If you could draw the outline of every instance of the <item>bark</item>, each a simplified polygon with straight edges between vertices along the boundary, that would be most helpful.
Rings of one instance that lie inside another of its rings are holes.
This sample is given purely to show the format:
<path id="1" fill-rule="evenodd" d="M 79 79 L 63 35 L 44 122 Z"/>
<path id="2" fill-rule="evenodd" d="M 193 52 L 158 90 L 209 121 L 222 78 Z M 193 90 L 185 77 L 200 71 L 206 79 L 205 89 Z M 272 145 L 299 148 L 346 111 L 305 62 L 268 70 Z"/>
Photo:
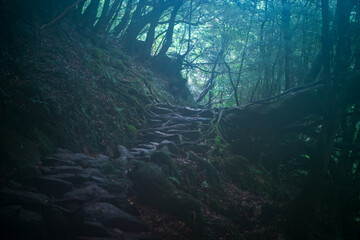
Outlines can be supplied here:
<path id="1" fill-rule="evenodd" d="M 84 12 L 82 17 L 83 21 L 82 26 L 83 29 L 88 28 L 92 28 L 96 20 L 97 13 L 100 2 L 100 0 L 92 0 Z"/>
<path id="2" fill-rule="evenodd" d="M 123 31 L 126 27 L 130 19 L 130 15 L 132 7 L 133 0 L 128 0 L 127 3 L 124 15 L 121 20 L 119 24 L 114 28 L 113 33 L 114 35 L 119 36 Z"/>
<path id="3" fill-rule="evenodd" d="M 291 19 L 290 4 L 288 0 L 282 0 L 282 30 L 283 36 L 284 52 L 285 66 L 284 64 L 285 80 L 285 90 L 289 89 L 292 85 L 292 74 L 291 43 L 290 22 Z"/>
<path id="4" fill-rule="evenodd" d="M 352 9 L 355 1 L 349 0 L 337 0 L 337 17 L 336 21 L 337 31 L 337 37 L 338 35 L 336 46 L 335 67 L 334 69 L 335 81 L 339 82 L 344 80 L 349 69 L 350 64 L 351 46 L 351 36 L 350 29 L 351 29 L 350 25 L 349 16 Z"/>
<path id="5" fill-rule="evenodd" d="M 225 51 L 224 46 L 223 47 L 218 54 L 214 62 L 210 75 L 210 77 L 206 83 L 205 86 L 203 90 L 197 99 L 196 102 L 197 103 L 201 102 L 204 98 L 209 92 L 212 89 L 214 80 L 216 77 L 216 68 L 219 61 L 222 57 Z"/>
<path id="6" fill-rule="evenodd" d="M 173 12 L 172 10 L 171 16 L 169 21 L 169 25 L 165 36 L 165 40 L 163 45 L 158 55 L 163 56 L 164 56 L 172 44 L 173 35 L 173 31 L 174 31 L 176 17 L 178 12 L 180 8 L 183 3 L 180 0 L 174 7 Z"/>
<path id="7" fill-rule="evenodd" d="M 260 26 L 260 44 L 259 48 L 261 56 L 261 61 L 260 72 L 263 72 L 263 79 L 262 83 L 259 82 L 260 78 L 258 78 L 255 89 L 252 94 L 250 102 L 252 102 L 256 89 L 260 88 L 260 90 L 263 89 L 262 93 L 263 92 L 268 92 L 270 87 L 271 81 L 271 70 L 270 63 L 269 59 L 271 59 L 271 57 L 268 51 L 266 51 L 266 45 L 265 41 L 264 30 L 265 26 L 268 21 L 268 12 L 267 14 L 268 8 L 268 1 L 265 1 L 265 11 L 263 19 Z"/>
<path id="8" fill-rule="evenodd" d="M 106 31 L 110 32 L 109 31 L 113 28 L 111 27 L 115 24 L 114 23 L 117 19 L 121 9 L 122 9 L 122 6 L 124 2 L 124 0 L 121 0 L 117 6 L 114 6 L 114 9 L 111 9 L 109 13 L 109 18 L 110 18 L 106 27 Z"/>
<path id="9" fill-rule="evenodd" d="M 241 56 L 241 61 L 237 79 L 236 78 L 236 83 L 231 82 L 235 94 L 234 95 L 236 102 L 237 106 L 241 105 L 240 104 L 239 98 L 237 93 L 239 85 L 240 85 L 244 62 L 245 60 L 248 43 L 249 37 L 253 22 L 253 18 L 255 14 L 256 9 L 256 5 L 255 3 L 253 10 L 250 20 L 249 26 L 248 29 L 246 36 L 245 42 Z"/>
<path id="10" fill-rule="evenodd" d="M 238 96 L 238 92 L 236 87 L 234 83 L 234 81 L 232 77 L 231 70 L 230 66 L 226 63 L 225 64 L 225 65 L 228 71 L 228 75 L 230 82 L 231 85 L 233 90 L 234 96 L 236 102 L 236 106 L 239 106 L 240 104 L 238 98 L 239 100 Z"/>
<path id="11" fill-rule="evenodd" d="M 288 233 L 292 239 L 309 239 L 311 236 L 309 229 L 314 219 L 314 215 L 321 196 L 321 191 L 328 169 L 329 162 L 332 152 L 336 135 L 340 125 L 342 113 L 346 105 L 345 100 L 345 93 L 337 82 L 332 83 L 330 77 L 330 67 L 329 24 L 329 13 L 328 0 L 322 0 L 322 54 L 323 56 L 322 61 L 324 77 L 324 91 L 322 112 L 323 118 L 321 131 L 317 140 L 316 150 L 313 155 L 313 165 L 307 182 L 301 192 L 295 200 L 290 206 L 289 217 Z M 346 47 L 340 46 L 344 42 L 337 42 L 337 54 L 337 59 L 341 59 L 343 62 L 336 62 L 335 69 L 335 81 L 337 76 L 345 76 L 348 68 L 347 64 L 349 59 L 343 58 L 349 50 L 350 46 L 345 44 Z M 348 9 L 343 5 L 344 1 L 339 0 L 337 5 L 339 17 L 337 24 L 338 29 L 344 28 L 348 25 L 349 13 Z M 344 37 L 338 37 L 341 39 Z"/>
<path id="12" fill-rule="evenodd" d="M 305 81 L 304 83 L 307 84 L 316 81 L 319 74 L 320 74 L 322 67 L 322 62 L 323 58 L 321 53 L 316 56 L 314 61 L 313 62 L 309 71 L 306 76 Z"/>
<path id="13" fill-rule="evenodd" d="M 330 87 L 330 50 L 329 29 L 329 11 L 328 0 L 323 0 L 321 1 L 322 9 L 322 55 L 323 75 L 324 79 L 323 80 L 326 87 Z"/>
<path id="14" fill-rule="evenodd" d="M 145 46 L 143 52 L 142 50 L 142 54 L 143 58 L 147 58 L 151 56 L 152 45 L 153 45 L 155 38 L 155 30 L 158 24 L 158 22 L 162 14 L 162 12 L 159 12 L 153 19 L 150 24 L 147 34 L 145 42 Z"/>
<path id="15" fill-rule="evenodd" d="M 141 30 L 155 18 L 163 13 L 170 6 L 168 2 L 160 1 L 154 6 L 152 11 L 144 15 L 142 13 L 145 7 L 147 2 L 141 0 L 138 5 L 136 10 L 133 15 L 132 19 L 125 33 L 124 34 L 124 45 L 126 50 L 130 54 L 132 54 L 134 49 L 134 45 L 136 41 L 137 36 L 140 34 Z"/>
<path id="16" fill-rule="evenodd" d="M 104 4 L 100 18 L 96 24 L 94 28 L 94 30 L 95 32 L 104 31 L 107 23 L 107 17 L 109 10 L 110 4 L 110 0 L 105 0 Z"/>

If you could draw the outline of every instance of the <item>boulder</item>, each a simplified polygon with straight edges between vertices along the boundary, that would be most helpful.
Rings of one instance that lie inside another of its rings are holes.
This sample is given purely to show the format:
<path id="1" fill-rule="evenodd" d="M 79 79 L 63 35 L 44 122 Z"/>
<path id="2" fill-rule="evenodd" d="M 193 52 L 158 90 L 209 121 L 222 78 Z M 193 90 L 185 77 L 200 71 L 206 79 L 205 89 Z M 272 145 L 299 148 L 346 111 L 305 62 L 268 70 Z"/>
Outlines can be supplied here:
<path id="1" fill-rule="evenodd" d="M 115 148 L 114 153 L 114 157 L 115 161 L 121 163 L 119 164 L 125 165 L 127 163 L 128 159 L 133 157 L 129 150 L 124 146 L 123 145 L 119 145 Z"/>
<path id="2" fill-rule="evenodd" d="M 151 162 L 155 163 L 162 168 L 165 173 L 170 176 L 179 177 L 178 169 L 177 168 L 174 161 L 172 159 L 166 152 L 162 151 L 155 151 L 150 155 L 151 161 Z"/>
<path id="3" fill-rule="evenodd" d="M 46 166 L 75 166 L 78 165 L 74 162 L 70 160 L 68 160 L 57 158 L 53 156 L 49 155 L 42 159 L 41 160 L 41 165 Z"/>
<path id="4" fill-rule="evenodd" d="M 93 168 L 88 168 L 84 170 L 85 173 L 93 176 L 100 177 L 104 177 L 104 175 L 99 169 Z"/>
<path id="5" fill-rule="evenodd" d="M 153 164 L 139 162 L 137 168 L 130 173 L 129 176 L 133 183 L 133 188 L 135 191 L 139 200 L 143 202 L 151 205 L 157 207 L 161 206 L 168 203 L 170 195 L 175 191 L 173 186 L 161 169 Z"/>
<path id="6" fill-rule="evenodd" d="M 23 183 L 27 181 L 28 179 L 32 177 L 36 177 L 41 176 L 41 172 L 39 168 L 35 166 L 24 166 L 17 169 L 14 176 L 18 181 Z"/>
<path id="7" fill-rule="evenodd" d="M 178 155 L 180 151 L 177 145 L 172 141 L 165 140 L 163 141 L 162 141 L 158 147 L 160 149 L 166 146 L 170 152 L 176 155 Z"/>
<path id="8" fill-rule="evenodd" d="M 100 203 L 95 203 L 87 205 L 82 209 L 82 214 L 84 222 L 91 223 L 100 223 L 103 227 L 115 228 L 130 232 L 136 232 L 147 231 L 146 227 L 143 223 L 138 217 L 132 216 L 111 204 L 102 202 L 98 202 Z"/>
<path id="9" fill-rule="evenodd" d="M 32 240 L 39 240 L 46 239 L 42 216 L 38 213 L 31 211 L 25 210 L 22 206 L 16 205 L 6 206 L 0 208 L 0 219 L 1 231 L 0 229 L 2 239 L 23 240 L 27 239 Z"/>
<path id="10" fill-rule="evenodd" d="M 0 191 L 0 198 L 1 202 L 6 202 L 7 204 L 18 205 L 29 208 L 40 208 L 49 206 L 49 200 L 50 200 L 48 196 L 38 193 L 34 193 L 32 192 L 15 190 L 7 188 L 1 188 Z"/>
<path id="11" fill-rule="evenodd" d="M 29 183 L 37 189 L 42 193 L 49 195 L 60 196 L 67 192 L 71 191 L 73 188 L 73 184 L 70 182 L 56 178 L 48 177 L 36 177 L 29 180 Z"/>
<path id="12" fill-rule="evenodd" d="M 73 191 L 68 192 L 63 195 L 63 200 L 69 199 L 73 199 L 85 202 L 92 200 L 104 195 L 108 194 L 109 193 L 102 188 L 98 186 L 98 184 L 93 183 L 93 184 L 86 186 L 82 188 L 71 190 Z"/>
<path id="13" fill-rule="evenodd" d="M 58 167 L 54 167 L 50 168 L 52 173 L 54 174 L 58 174 L 67 173 L 74 174 L 83 172 L 83 169 L 79 167 L 71 166 L 56 166 Z"/>

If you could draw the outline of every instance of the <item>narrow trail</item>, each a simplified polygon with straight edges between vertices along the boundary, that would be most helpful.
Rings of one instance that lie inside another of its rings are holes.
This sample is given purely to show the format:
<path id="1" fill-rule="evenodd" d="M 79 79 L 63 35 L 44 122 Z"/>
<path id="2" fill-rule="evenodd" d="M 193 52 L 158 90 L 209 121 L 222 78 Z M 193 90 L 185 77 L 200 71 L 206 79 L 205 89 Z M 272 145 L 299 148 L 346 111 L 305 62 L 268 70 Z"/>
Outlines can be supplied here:
<path id="1" fill-rule="evenodd" d="M 220 180 L 217 171 L 207 160 L 214 149 L 213 143 L 216 135 L 212 127 L 222 115 L 218 110 L 206 110 L 161 104 L 150 107 L 152 114 L 145 129 L 142 130 L 136 147 L 129 149 L 119 144 L 111 157 L 103 155 L 89 156 L 60 149 L 55 153 L 44 156 L 37 166 L 26 166 L 18 169 L 12 178 L 2 179 L 2 186 L 0 190 L 0 206 L 1 224 L 6 227 L 5 238 L 20 239 L 135 239 L 196 239 L 193 229 L 200 226 L 199 214 L 203 215 L 208 219 L 221 225 L 224 220 L 222 216 L 211 211 L 203 202 L 192 199 L 188 193 L 200 190 L 208 194 L 209 185 L 220 185 Z M 246 220 L 258 215 L 252 210 L 268 203 L 250 194 L 245 194 L 228 183 L 223 183 L 232 195 L 224 196 L 224 202 L 239 201 L 250 209 Z M 223 239 L 236 239 L 234 236 Z M 227 228 L 222 229 L 226 235 Z"/>

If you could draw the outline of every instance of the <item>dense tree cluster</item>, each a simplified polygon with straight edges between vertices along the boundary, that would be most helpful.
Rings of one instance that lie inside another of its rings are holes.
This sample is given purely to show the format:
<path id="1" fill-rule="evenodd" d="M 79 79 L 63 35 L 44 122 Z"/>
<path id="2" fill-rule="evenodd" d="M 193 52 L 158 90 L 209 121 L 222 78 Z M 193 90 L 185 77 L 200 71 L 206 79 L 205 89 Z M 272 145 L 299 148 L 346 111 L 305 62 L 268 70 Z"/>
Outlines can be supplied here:
<path id="1" fill-rule="evenodd" d="M 299 177 L 301 184 L 297 185 L 302 190 L 291 192 L 294 196 L 288 210 L 289 225 L 286 231 L 295 239 L 317 239 L 310 234 L 313 220 L 331 218 L 323 231 L 328 227 L 337 226 L 333 239 L 357 239 L 360 222 L 360 101 L 359 97 L 360 61 L 360 2 L 355 0 L 189 0 L 38 0 L 34 0 L 1 1 L 0 27 L 5 30 L 5 37 L 0 41 L 3 57 L 50 25 L 55 24 L 66 15 L 79 30 L 88 33 L 116 37 L 125 51 L 162 73 L 178 80 L 172 84 L 176 87 L 185 87 L 185 81 L 181 78 L 186 76 L 190 87 L 196 97 L 196 102 L 208 108 L 218 107 L 239 106 L 250 103 L 247 108 L 242 109 L 241 117 L 230 111 L 229 115 L 238 125 L 242 124 L 238 133 L 232 128 L 237 135 L 247 134 L 246 142 L 256 142 L 256 138 L 263 138 L 262 146 L 267 155 L 260 157 L 275 160 L 268 169 L 280 182 L 283 165 L 294 171 L 292 177 Z M 27 35 L 20 38 L 11 28 L 20 26 Z M 252 132 L 241 128 L 246 124 L 253 126 Z M 273 102 L 287 95 L 282 103 Z M 284 128 L 288 124 L 291 118 L 291 128 Z M 308 100 L 314 98 L 314 104 Z M 319 203 L 324 204 L 318 209 Z"/>

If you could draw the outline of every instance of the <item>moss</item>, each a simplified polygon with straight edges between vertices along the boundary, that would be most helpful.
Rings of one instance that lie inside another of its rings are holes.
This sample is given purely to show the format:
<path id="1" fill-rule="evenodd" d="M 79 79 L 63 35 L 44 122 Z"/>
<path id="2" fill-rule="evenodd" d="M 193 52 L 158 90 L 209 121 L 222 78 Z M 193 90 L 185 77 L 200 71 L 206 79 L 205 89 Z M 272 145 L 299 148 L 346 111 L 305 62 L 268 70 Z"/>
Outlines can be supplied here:
<path id="1" fill-rule="evenodd" d="M 249 161 L 245 158 L 241 156 L 235 155 L 236 156 L 231 156 L 225 159 L 223 163 L 223 168 L 225 172 L 238 187 L 245 190 L 250 190 L 251 183 L 253 180 L 251 174 L 249 165 Z"/>
<path id="2" fill-rule="evenodd" d="M 122 60 L 118 59 L 115 59 L 113 63 L 113 67 L 118 70 L 123 71 L 121 72 L 125 71 L 126 68 Z"/>
<path id="3" fill-rule="evenodd" d="M 108 175 L 110 174 L 123 175 L 124 171 L 124 169 L 123 169 L 119 166 L 113 161 L 108 161 L 107 163 L 102 166 L 102 170 Z"/>
<path id="4" fill-rule="evenodd" d="M 126 124 L 125 127 L 126 125 L 126 129 L 128 133 L 128 135 L 129 135 L 131 139 L 136 139 L 137 132 L 137 128 L 134 126 L 130 124 Z"/>
<path id="5" fill-rule="evenodd" d="M 89 65 L 88 66 L 90 67 L 88 67 L 90 71 L 97 75 L 101 75 L 103 72 L 101 64 L 97 61 L 90 61 Z"/>
<path id="6" fill-rule="evenodd" d="M 177 193 L 172 196 L 171 200 L 168 205 L 166 210 L 182 219 L 188 226 L 192 227 L 195 231 L 200 233 L 203 223 L 203 216 L 201 212 L 201 208 L 199 203 L 190 195 L 185 193 Z"/>
<path id="7" fill-rule="evenodd" d="M 222 208 L 220 203 L 217 199 L 211 198 L 209 203 L 209 207 L 211 211 L 213 211 L 217 213 L 221 213 Z"/>
<path id="8" fill-rule="evenodd" d="M 101 61 L 105 58 L 105 54 L 103 50 L 99 48 L 92 48 L 91 53 L 92 57 L 96 60 L 94 61 Z"/>
<path id="9" fill-rule="evenodd" d="M 189 185 L 193 184 L 194 181 L 195 183 L 197 176 L 197 175 L 193 167 L 186 165 L 184 167 L 183 165 L 182 173 L 184 181 Z"/>
<path id="10" fill-rule="evenodd" d="M 189 155 L 190 159 L 197 163 L 200 169 L 204 169 L 205 171 L 205 173 L 210 184 L 214 185 L 214 186 L 218 187 L 220 182 L 220 178 L 216 169 L 211 163 L 203 159 L 198 157 L 192 152 L 190 152 Z"/>
<path id="11" fill-rule="evenodd" d="M 0 156 L 2 160 L 0 162 L 0 167 L 11 167 L 23 165 L 34 165 L 39 161 L 40 153 L 39 149 L 39 145 L 34 143 L 29 139 L 18 134 L 17 132 L 3 128 L 0 128 Z"/>
<path id="12" fill-rule="evenodd" d="M 133 187 L 136 193 L 139 200 L 143 202 L 152 206 L 162 208 L 169 205 L 170 197 L 174 193 L 174 188 L 167 176 L 163 173 L 161 169 L 153 164 L 146 163 L 142 162 L 137 162 L 137 168 L 130 174 L 130 178 L 133 183 Z"/>
<path id="13" fill-rule="evenodd" d="M 31 131 L 30 135 L 32 139 L 38 143 L 41 149 L 44 153 L 48 153 L 53 152 L 56 148 L 54 141 L 51 139 L 44 133 L 40 130 L 36 128 L 35 128 Z"/>
<path id="14" fill-rule="evenodd" d="M 158 165 L 164 170 L 163 166 L 167 166 L 166 167 L 164 172 L 168 174 L 167 175 L 175 177 L 178 179 L 179 179 L 180 175 L 179 176 L 178 170 L 175 164 L 175 163 L 170 156 L 166 153 L 162 151 L 155 151 L 157 152 L 153 152 L 150 157 L 151 157 L 152 162 L 156 163 Z"/>
<path id="15" fill-rule="evenodd" d="M 220 136 L 216 136 L 214 140 L 214 142 L 217 147 L 221 147 L 222 143 L 221 138 Z"/>

